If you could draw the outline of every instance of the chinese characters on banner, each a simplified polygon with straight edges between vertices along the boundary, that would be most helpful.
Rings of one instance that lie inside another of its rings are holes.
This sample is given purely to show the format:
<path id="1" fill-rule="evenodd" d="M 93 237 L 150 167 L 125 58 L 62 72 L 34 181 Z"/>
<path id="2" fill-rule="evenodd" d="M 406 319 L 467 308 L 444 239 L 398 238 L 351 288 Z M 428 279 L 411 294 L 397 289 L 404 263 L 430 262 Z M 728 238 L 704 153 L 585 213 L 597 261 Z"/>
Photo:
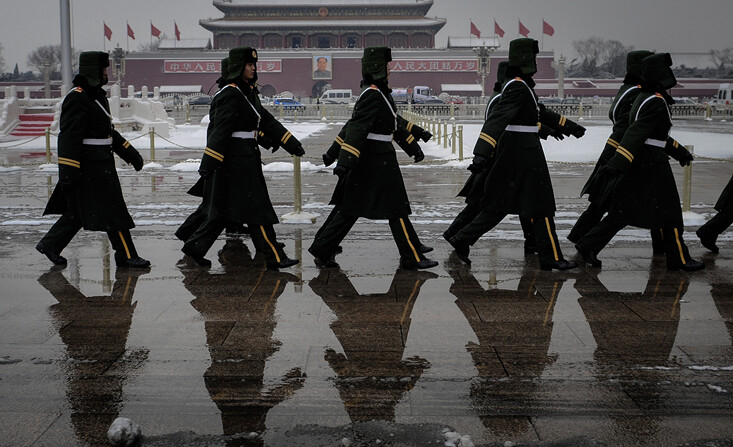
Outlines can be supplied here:
<path id="1" fill-rule="evenodd" d="M 393 72 L 433 72 L 437 71 L 454 72 L 476 72 L 477 68 L 477 61 L 474 59 L 458 59 L 436 60 L 422 60 L 418 59 L 400 60 L 393 60 L 390 64 L 390 70 Z"/>
<path id="2" fill-rule="evenodd" d="M 203 60 L 164 60 L 164 73 L 205 73 L 220 74 L 221 70 L 221 61 Z M 257 64 L 257 71 L 261 73 L 273 73 L 282 71 L 282 60 L 259 60 Z"/>

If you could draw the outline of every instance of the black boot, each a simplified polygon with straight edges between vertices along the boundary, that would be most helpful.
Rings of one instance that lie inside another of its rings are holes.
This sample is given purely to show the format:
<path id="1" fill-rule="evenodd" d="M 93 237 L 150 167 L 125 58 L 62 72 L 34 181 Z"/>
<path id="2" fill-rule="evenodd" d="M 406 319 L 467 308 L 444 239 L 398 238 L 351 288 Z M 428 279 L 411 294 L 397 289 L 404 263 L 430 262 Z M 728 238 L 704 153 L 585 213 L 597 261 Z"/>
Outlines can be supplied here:
<path id="1" fill-rule="evenodd" d="M 455 250 L 456 254 L 460 260 L 469 265 L 472 263 L 468 256 L 470 251 L 469 245 L 459 239 L 458 236 L 453 236 L 448 242 L 452 245 Z"/>
<path id="2" fill-rule="evenodd" d="M 59 254 L 54 252 L 46 247 L 41 241 L 35 246 L 36 250 L 47 257 L 53 264 L 58 265 L 67 265 L 67 259 Z"/>
<path id="3" fill-rule="evenodd" d="M 437 266 L 438 262 L 426 258 L 418 262 L 413 258 L 407 258 L 403 257 L 401 260 L 401 267 L 406 270 L 414 270 L 431 268 Z"/>
<path id="4" fill-rule="evenodd" d="M 676 264 L 667 266 L 667 270 L 681 270 L 689 272 L 694 271 L 701 270 L 705 268 L 704 262 L 691 259 L 685 264 Z"/>
<path id="5" fill-rule="evenodd" d="M 432 251 L 433 251 L 433 247 L 425 246 L 427 245 L 420 244 L 420 245 L 417 249 L 418 252 L 422 254 L 428 253 Z"/>
<path id="6" fill-rule="evenodd" d="M 576 244 L 575 247 L 578 252 L 586 263 L 593 267 L 598 267 L 599 269 L 602 265 L 602 261 L 598 259 L 596 253 L 592 250 L 580 244 Z"/>
<path id="7" fill-rule="evenodd" d="M 327 268 L 340 268 L 339 264 L 336 262 L 333 254 L 324 253 L 314 249 L 312 247 L 307 250 L 314 256 L 314 261 L 318 267 Z"/>
<path id="8" fill-rule="evenodd" d="M 183 253 L 191 258 L 200 266 L 205 267 L 209 267 L 212 265 L 211 261 L 199 255 L 195 255 L 189 252 L 188 251 L 185 247 L 181 249 Z"/>
<path id="9" fill-rule="evenodd" d="M 573 269 L 577 267 L 577 263 L 570 261 L 564 260 L 560 260 L 546 265 L 540 265 L 541 270 L 549 271 L 554 269 L 557 270 L 566 270 Z"/>
<path id="10" fill-rule="evenodd" d="M 136 268 L 143 269 L 148 267 L 151 265 L 149 261 L 138 256 L 128 259 L 124 259 L 115 257 L 116 264 L 118 268 Z"/>
<path id="11" fill-rule="evenodd" d="M 299 263 L 300 261 L 296 259 L 291 259 L 286 256 L 284 256 L 286 257 L 279 262 L 274 262 L 267 265 L 267 269 L 270 270 L 277 270 L 281 268 L 287 268 L 295 265 Z"/>

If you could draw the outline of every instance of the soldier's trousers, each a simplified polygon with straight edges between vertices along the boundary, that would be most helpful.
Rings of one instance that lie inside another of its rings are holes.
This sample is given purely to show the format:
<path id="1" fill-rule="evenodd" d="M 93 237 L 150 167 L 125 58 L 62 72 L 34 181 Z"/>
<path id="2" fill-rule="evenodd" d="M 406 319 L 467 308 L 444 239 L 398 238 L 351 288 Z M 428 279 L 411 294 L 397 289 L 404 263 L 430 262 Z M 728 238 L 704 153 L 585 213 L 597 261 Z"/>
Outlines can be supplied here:
<path id="1" fill-rule="evenodd" d="M 550 216 L 545 217 L 525 218 L 520 217 L 520 222 L 523 222 L 523 230 L 525 237 L 532 233 L 527 230 L 531 229 L 535 239 L 536 247 L 539 257 L 540 264 L 546 266 L 564 259 L 560 247 L 555 228 L 554 218 Z M 472 246 L 483 235 L 492 229 L 502 221 L 507 214 L 490 211 L 486 210 L 482 210 L 471 223 L 467 225 L 460 231 L 456 235 L 460 241 Z M 525 224 L 528 228 L 524 228 Z"/>
<path id="2" fill-rule="evenodd" d="M 358 219 L 358 216 L 349 216 L 342 213 L 340 209 L 334 208 L 324 224 L 318 231 L 316 236 L 310 248 L 314 251 L 322 253 L 333 254 L 351 229 Z M 414 259 L 417 263 L 426 258 L 417 250 L 420 245 L 418 237 L 408 217 L 404 216 L 399 218 L 389 219 L 389 225 L 394 239 L 401 257 L 408 259 Z"/>
<path id="3" fill-rule="evenodd" d="M 66 211 L 49 230 L 40 241 L 45 247 L 54 252 L 60 254 L 82 227 L 81 221 L 74 211 Z M 120 261 L 133 258 L 138 256 L 137 252 L 131 237 L 129 229 L 106 231 L 111 244 L 115 252 L 115 259 Z"/>
<path id="4" fill-rule="evenodd" d="M 185 241 L 183 250 L 188 254 L 203 257 L 208 252 L 224 229 L 230 222 L 226 220 L 218 219 L 211 219 L 207 216 L 205 220 L 195 232 Z M 272 225 L 264 225 L 248 223 L 250 230 L 250 236 L 257 252 L 263 254 L 268 265 L 280 262 L 287 258 L 282 248 L 278 243 L 274 229 Z"/>
<path id="5" fill-rule="evenodd" d="M 652 235 L 657 232 L 663 245 L 668 268 L 674 268 L 686 264 L 691 260 L 688 249 L 683 239 L 683 228 L 671 226 L 652 229 Z M 578 245 L 591 250 L 596 253 L 600 252 L 620 230 L 626 227 L 626 223 L 612 216 L 606 216 L 584 236 L 578 241 Z"/>
<path id="6" fill-rule="evenodd" d="M 582 239 L 589 231 L 599 224 L 607 211 L 607 207 L 601 205 L 595 202 L 590 202 L 588 207 L 579 217 L 570 232 L 567 238 L 571 242 L 576 243 Z M 664 242 L 660 229 L 650 229 L 650 234 L 652 241 L 653 253 L 665 253 Z"/>
<path id="7" fill-rule="evenodd" d="M 700 227 L 697 231 L 698 236 L 703 237 L 709 237 L 715 239 L 733 223 L 733 207 L 730 206 L 720 211 L 707 222 Z"/>
<path id="8" fill-rule="evenodd" d="M 454 220 L 444 234 L 445 239 L 449 239 L 455 235 L 478 216 L 482 209 L 480 205 L 473 205 L 467 204 L 465 208 L 454 218 Z M 533 224 L 529 218 L 520 217 L 520 222 L 524 237 L 525 252 L 534 252 L 536 249 L 535 234 L 534 236 Z"/>
<path id="9" fill-rule="evenodd" d="M 208 208 L 207 204 L 202 203 L 192 214 L 188 216 L 181 226 L 176 230 L 175 235 L 178 239 L 184 242 L 203 224 L 207 217 L 206 211 Z M 227 233 L 242 233 L 242 224 L 228 222 L 225 227 Z"/>

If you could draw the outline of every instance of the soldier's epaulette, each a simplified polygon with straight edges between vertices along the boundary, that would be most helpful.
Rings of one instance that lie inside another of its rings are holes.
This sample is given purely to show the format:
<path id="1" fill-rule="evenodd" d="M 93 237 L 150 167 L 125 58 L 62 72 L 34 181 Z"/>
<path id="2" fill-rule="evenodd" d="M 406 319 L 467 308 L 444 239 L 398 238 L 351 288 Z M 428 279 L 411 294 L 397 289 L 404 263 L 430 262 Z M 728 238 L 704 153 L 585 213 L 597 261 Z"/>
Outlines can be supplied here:
<path id="1" fill-rule="evenodd" d="M 663 95 L 659 93 L 655 93 L 655 95 L 656 97 L 664 99 L 664 96 Z"/>
<path id="2" fill-rule="evenodd" d="M 228 86 L 235 87 L 237 87 L 237 84 L 235 83 L 231 83 L 229 84 L 228 85 Z"/>
<path id="3" fill-rule="evenodd" d="M 74 92 L 81 92 L 79 93 L 83 92 L 83 88 L 79 87 L 75 87 L 75 88 L 71 90 Z"/>
<path id="4" fill-rule="evenodd" d="M 378 90 L 379 89 L 376 85 L 372 84 L 369 88 L 374 90 Z"/>

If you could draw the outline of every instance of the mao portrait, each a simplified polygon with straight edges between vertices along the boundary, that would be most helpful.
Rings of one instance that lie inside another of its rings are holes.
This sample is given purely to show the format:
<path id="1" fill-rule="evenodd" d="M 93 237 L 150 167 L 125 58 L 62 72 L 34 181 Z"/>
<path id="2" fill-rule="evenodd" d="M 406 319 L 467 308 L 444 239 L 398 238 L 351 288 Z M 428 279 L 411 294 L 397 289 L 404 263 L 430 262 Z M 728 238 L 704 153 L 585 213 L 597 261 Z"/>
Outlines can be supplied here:
<path id="1" fill-rule="evenodd" d="M 313 57 L 312 65 L 313 71 L 313 79 L 332 79 L 332 60 L 330 55 L 317 55 Z"/>

